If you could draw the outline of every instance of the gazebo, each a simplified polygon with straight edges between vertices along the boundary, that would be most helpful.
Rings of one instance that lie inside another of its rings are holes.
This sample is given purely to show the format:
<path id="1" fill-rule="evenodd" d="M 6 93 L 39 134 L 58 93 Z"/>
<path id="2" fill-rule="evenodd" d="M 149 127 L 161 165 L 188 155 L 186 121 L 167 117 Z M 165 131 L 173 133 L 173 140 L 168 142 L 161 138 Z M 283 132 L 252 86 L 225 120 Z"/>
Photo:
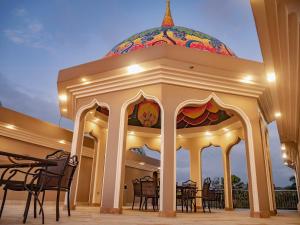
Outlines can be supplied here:
<path id="1" fill-rule="evenodd" d="M 171 14 L 169 1 L 167 1 L 166 13 L 161 26 L 134 35 L 116 46 L 102 59 L 61 70 L 58 79 L 58 91 L 62 116 L 75 121 L 71 153 L 81 156 L 85 127 L 90 126 L 91 131 L 96 128 L 100 131 L 95 135 L 99 142 L 96 159 L 98 165 L 94 171 L 95 181 L 102 184 L 95 190 L 95 203 L 100 204 L 101 213 L 122 213 L 124 181 L 125 154 L 130 148 L 146 144 L 161 153 L 160 178 L 160 216 L 176 216 L 176 151 L 180 146 L 190 150 L 191 179 L 195 181 L 200 189 L 202 185 L 201 162 L 201 150 L 210 145 L 222 147 L 224 170 L 225 208 L 229 210 L 233 209 L 230 164 L 229 155 L 231 148 L 241 140 L 245 140 L 249 189 L 250 215 L 254 217 L 269 217 L 276 214 L 276 210 L 269 149 L 267 124 L 273 120 L 272 100 L 265 74 L 264 64 L 239 58 L 222 42 L 206 34 L 187 28 L 175 26 Z M 74 182 L 71 196 L 73 208 L 76 206 L 76 198 L 80 176 L 84 176 L 79 166 Z"/>

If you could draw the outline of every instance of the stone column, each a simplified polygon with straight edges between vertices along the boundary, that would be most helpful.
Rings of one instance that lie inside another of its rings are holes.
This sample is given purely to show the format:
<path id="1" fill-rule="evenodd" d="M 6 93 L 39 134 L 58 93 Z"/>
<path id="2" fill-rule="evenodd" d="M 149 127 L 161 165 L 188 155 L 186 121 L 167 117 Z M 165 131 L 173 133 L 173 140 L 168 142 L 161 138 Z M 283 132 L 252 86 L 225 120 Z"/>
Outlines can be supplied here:
<path id="1" fill-rule="evenodd" d="M 162 216 L 171 217 L 176 215 L 176 161 L 175 130 L 176 132 L 174 113 L 175 110 L 170 107 L 165 107 L 163 118 L 164 123 L 162 123 L 161 148 L 161 157 L 160 192 L 160 215 Z"/>
<path id="2" fill-rule="evenodd" d="M 250 213 L 251 217 L 260 217 L 265 218 L 270 217 L 269 192 L 268 190 L 267 175 L 265 161 L 265 156 L 263 146 L 263 142 L 262 135 L 260 127 L 260 120 L 258 116 L 250 120 L 252 130 L 246 135 L 247 157 L 248 170 L 249 184 L 249 191 Z"/>
<path id="3" fill-rule="evenodd" d="M 201 155 L 201 150 L 196 148 L 191 148 L 189 149 L 190 155 L 190 179 L 196 182 L 197 182 L 197 186 L 198 190 L 201 190 L 202 188 L 202 174 Z M 203 199 L 199 198 L 197 200 L 197 208 L 202 208 L 202 200 Z M 201 196 L 201 192 L 200 192 L 196 194 L 200 196 Z"/>
<path id="4" fill-rule="evenodd" d="M 120 203 L 121 188 L 122 172 L 123 165 L 125 153 L 124 152 L 124 145 L 126 141 L 126 136 L 121 140 L 120 136 L 124 135 L 124 131 L 125 127 L 121 125 L 121 116 L 124 124 L 128 124 L 125 121 L 126 116 L 121 114 L 121 105 L 111 105 L 108 121 L 108 127 L 107 146 L 105 158 L 103 184 L 102 197 L 100 212 L 103 213 L 110 213 L 117 214 L 122 213 L 122 206 Z"/>
<path id="5" fill-rule="evenodd" d="M 92 205 L 96 206 L 100 206 L 100 204 L 102 197 L 102 186 L 103 182 L 104 164 L 106 147 L 106 143 L 107 133 L 106 129 L 101 129 L 100 131 L 100 135 L 98 139 L 97 152 L 95 170 L 95 175 L 94 184 L 92 188 L 93 193 L 92 204 Z"/>
<path id="6" fill-rule="evenodd" d="M 277 213 L 275 195 L 274 185 L 272 173 L 272 168 L 270 152 L 269 141 L 269 136 L 265 126 L 265 128 L 261 131 L 263 132 L 264 142 L 265 143 L 264 148 L 265 159 L 266 167 L 267 179 L 269 196 L 270 212 L 272 216 L 275 216 Z"/>
<path id="7" fill-rule="evenodd" d="M 70 195 L 70 208 L 74 210 L 76 206 L 77 200 L 77 195 L 79 182 L 79 178 L 81 170 L 81 166 L 82 150 L 83 146 L 84 134 L 85 118 L 86 112 L 84 111 L 81 115 L 77 115 L 75 120 L 73 136 L 71 150 L 71 155 L 77 155 L 79 162 L 79 164 L 76 171 L 75 172 L 72 183 Z"/>
<path id="8" fill-rule="evenodd" d="M 225 210 L 233 210 L 232 190 L 232 181 L 231 176 L 230 157 L 230 151 L 228 150 L 224 152 L 223 153 L 223 157 L 224 175 L 224 190 L 225 206 Z"/>

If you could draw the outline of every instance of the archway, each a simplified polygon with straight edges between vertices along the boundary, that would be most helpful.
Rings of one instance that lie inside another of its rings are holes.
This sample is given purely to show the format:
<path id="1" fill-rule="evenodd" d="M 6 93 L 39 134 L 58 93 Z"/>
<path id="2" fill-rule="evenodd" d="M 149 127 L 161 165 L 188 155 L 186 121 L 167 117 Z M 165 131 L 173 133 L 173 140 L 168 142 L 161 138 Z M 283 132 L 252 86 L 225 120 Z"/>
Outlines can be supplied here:
<path id="1" fill-rule="evenodd" d="M 257 178 L 256 169 L 254 164 L 255 160 L 254 149 L 254 145 L 251 121 L 244 111 L 237 107 L 232 105 L 226 104 L 218 97 L 213 93 L 209 97 L 203 100 L 187 100 L 178 105 L 175 114 L 177 117 L 175 122 L 176 126 L 178 122 L 178 116 L 182 111 L 183 107 L 194 108 L 198 108 L 198 118 L 196 115 L 194 119 L 202 119 L 202 115 L 206 112 L 205 117 L 211 121 L 215 121 L 213 117 L 209 118 L 209 112 L 205 111 L 210 111 L 208 108 L 216 106 L 219 110 L 212 109 L 210 113 L 216 113 L 222 110 L 228 113 L 237 119 L 240 123 L 246 140 L 247 154 L 247 163 L 248 175 L 251 174 L 251 185 L 249 185 L 250 201 L 252 212 L 259 212 L 259 202 L 257 192 Z M 212 141 L 199 140 L 201 135 L 198 135 L 198 140 L 194 141 L 193 145 L 198 144 L 197 149 L 201 149 L 200 145 L 205 146 L 214 143 L 214 136 L 210 130 L 201 129 L 204 137 L 206 135 Z M 224 125 L 227 124 L 224 122 L 222 126 L 215 130 L 220 130 L 220 132 L 224 134 L 228 133 L 228 135 L 222 135 L 226 138 L 221 141 L 225 142 L 220 144 L 224 150 L 227 148 L 228 142 L 225 144 L 227 138 L 232 141 L 230 137 L 231 136 L 231 129 Z M 202 183 L 201 162 L 197 164 L 200 165 L 200 169 L 196 168 L 200 173 L 195 175 L 196 179 L 198 182 L 198 188 L 201 189 Z M 201 125 L 215 125 L 217 124 L 212 124 L 206 119 Z M 196 130 L 195 128 L 192 129 Z"/>
<path id="2" fill-rule="evenodd" d="M 144 185 L 141 181 L 148 179 L 152 180 L 157 183 L 159 182 L 160 166 L 160 154 L 149 153 L 154 151 L 159 153 L 161 152 L 162 118 L 163 113 L 161 105 L 155 97 L 148 96 L 141 92 L 132 99 L 128 100 L 122 107 L 121 123 L 123 124 L 120 136 L 123 144 L 122 148 L 119 148 L 119 156 L 121 160 L 119 162 L 121 166 L 118 172 L 120 176 L 116 181 L 120 182 L 120 189 L 115 194 L 119 195 L 119 207 L 124 209 L 127 205 L 134 208 L 139 208 L 139 201 L 140 197 L 135 195 L 134 186 L 136 182 L 140 182 L 142 190 Z M 148 197 L 149 202 L 144 199 L 143 198 L 142 207 L 144 210 L 149 204 L 152 209 L 152 204 L 155 209 L 159 208 L 158 195 L 155 203 L 149 201 L 154 198 Z M 158 177 L 154 175 L 158 173 Z"/>
<path id="3" fill-rule="evenodd" d="M 100 103 L 95 99 L 88 104 L 81 107 L 77 112 L 74 126 L 74 130 L 71 151 L 71 155 L 77 155 L 79 159 L 79 165 L 74 175 L 73 184 L 71 191 L 71 207 L 74 209 L 78 202 L 82 200 L 90 205 L 101 206 L 103 175 L 105 156 L 106 148 L 106 141 L 108 128 L 109 106 L 105 103 Z M 93 143 L 93 151 L 83 149 L 83 143 L 86 136 L 90 136 Z M 86 150 L 87 154 L 83 154 Z"/>

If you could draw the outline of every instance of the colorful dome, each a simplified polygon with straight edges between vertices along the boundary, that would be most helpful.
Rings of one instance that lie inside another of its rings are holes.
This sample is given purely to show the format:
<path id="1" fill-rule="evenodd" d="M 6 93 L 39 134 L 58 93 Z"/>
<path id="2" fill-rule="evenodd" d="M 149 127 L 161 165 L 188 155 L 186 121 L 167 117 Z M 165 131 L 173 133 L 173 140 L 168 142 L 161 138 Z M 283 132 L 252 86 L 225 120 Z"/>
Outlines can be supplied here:
<path id="1" fill-rule="evenodd" d="M 235 56 L 235 54 L 223 43 L 217 39 L 201 32 L 197 31 L 187 28 L 183 27 L 175 26 L 171 15 L 170 8 L 170 4 L 169 0 L 167 0 L 167 6 L 166 13 L 161 27 L 153 28 L 140 33 L 136 34 L 129 38 L 125 40 L 113 48 L 106 56 L 106 57 L 122 55 L 127 53 L 141 49 L 146 48 L 157 45 L 176 45 L 188 48 L 191 48 L 218 54 L 230 56 Z"/>

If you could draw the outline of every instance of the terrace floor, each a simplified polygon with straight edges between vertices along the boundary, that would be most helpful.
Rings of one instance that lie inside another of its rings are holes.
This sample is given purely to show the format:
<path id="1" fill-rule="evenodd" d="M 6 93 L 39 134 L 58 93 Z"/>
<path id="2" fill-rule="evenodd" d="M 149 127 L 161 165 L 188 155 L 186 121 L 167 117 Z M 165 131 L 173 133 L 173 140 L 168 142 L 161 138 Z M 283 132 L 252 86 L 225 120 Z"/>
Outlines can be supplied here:
<path id="1" fill-rule="evenodd" d="M 129 209 L 125 209 L 122 215 L 99 214 L 99 207 L 91 207 L 83 206 L 77 207 L 77 210 L 71 212 L 73 216 L 69 217 L 67 215 L 67 211 L 61 209 L 61 218 L 58 224 L 55 220 L 55 208 L 53 204 L 48 204 L 45 208 L 45 225 L 56 225 L 60 224 L 69 225 L 143 225 L 183 225 L 181 224 L 190 225 L 194 224 L 209 225 L 300 225 L 300 215 L 295 211 L 279 211 L 277 216 L 266 219 L 250 218 L 247 210 L 226 211 L 220 210 L 213 210 L 211 214 L 199 212 L 200 213 L 177 213 L 177 217 L 171 218 L 158 217 L 158 212 L 149 212 L 133 211 Z M 7 202 L 6 206 L 4 210 L 0 224 L 10 225 L 15 225 L 22 224 L 22 216 L 24 208 L 24 204 L 19 203 L 19 204 Z M 40 216 L 36 219 L 33 218 L 32 208 L 31 210 L 26 224 L 42 224 Z"/>

